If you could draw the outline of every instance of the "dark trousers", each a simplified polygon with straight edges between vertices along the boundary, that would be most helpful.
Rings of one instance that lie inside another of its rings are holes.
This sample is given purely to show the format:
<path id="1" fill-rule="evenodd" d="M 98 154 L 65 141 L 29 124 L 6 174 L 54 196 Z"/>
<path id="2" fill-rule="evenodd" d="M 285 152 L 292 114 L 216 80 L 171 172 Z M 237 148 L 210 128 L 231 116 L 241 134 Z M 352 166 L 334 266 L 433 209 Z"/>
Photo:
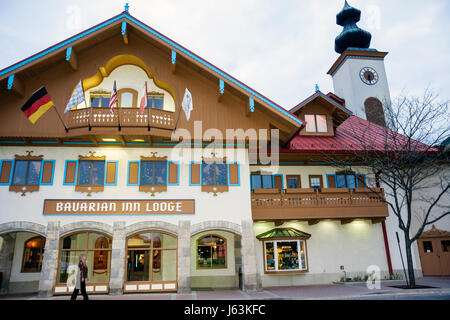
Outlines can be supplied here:
<path id="1" fill-rule="evenodd" d="M 81 281 L 80 284 L 81 291 L 84 300 L 89 300 L 88 297 L 86 290 L 86 285 L 85 281 Z M 77 297 L 79 292 L 79 289 L 74 289 L 74 290 L 71 296 L 71 300 L 76 300 Z"/>

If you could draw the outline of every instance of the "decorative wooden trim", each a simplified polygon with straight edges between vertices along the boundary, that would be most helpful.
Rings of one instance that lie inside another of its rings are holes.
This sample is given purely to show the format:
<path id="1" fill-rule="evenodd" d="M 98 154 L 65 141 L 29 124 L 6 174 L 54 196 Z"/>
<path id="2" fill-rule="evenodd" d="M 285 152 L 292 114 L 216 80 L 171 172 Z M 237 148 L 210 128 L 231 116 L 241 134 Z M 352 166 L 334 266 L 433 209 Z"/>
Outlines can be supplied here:
<path id="1" fill-rule="evenodd" d="M 312 220 L 308 220 L 308 225 L 314 225 L 319 223 L 321 221 L 318 219 L 310 219 Z"/>
<path id="2" fill-rule="evenodd" d="M 10 90 L 16 94 L 21 97 L 23 97 L 25 92 L 25 86 L 21 80 L 14 74 L 13 74 L 9 76 L 7 82 L 7 89 Z"/>
<path id="3" fill-rule="evenodd" d="M 450 237 L 450 233 L 449 231 L 437 229 L 434 224 L 433 224 L 430 230 L 424 231 L 419 238 L 420 239 L 432 238 L 441 237 Z"/>
<path id="4" fill-rule="evenodd" d="M 39 191 L 39 185 L 10 185 L 9 187 L 9 191 L 12 191 L 18 193 L 22 193 L 21 196 L 25 196 L 26 194 L 26 192 L 31 192 L 30 193 Z"/>
<path id="5" fill-rule="evenodd" d="M 157 193 L 166 192 L 167 190 L 167 185 L 158 185 L 154 186 L 150 185 L 139 185 L 139 191 L 142 192 L 151 193 L 151 196 L 154 196 L 156 192 Z"/>
<path id="6" fill-rule="evenodd" d="M 201 189 L 201 191 L 204 192 L 211 193 L 215 193 L 212 195 L 217 196 L 217 192 L 218 193 L 228 192 L 229 190 L 229 189 L 228 185 L 224 186 L 203 186 L 202 184 Z"/>
<path id="7" fill-rule="evenodd" d="M 342 225 L 348 224 L 354 221 L 356 219 L 350 218 L 348 219 L 340 219 L 341 226 Z"/>
<path id="8" fill-rule="evenodd" d="M 157 156 L 157 152 L 150 152 L 151 156 L 141 156 L 140 159 L 142 161 L 167 161 L 167 156 L 163 156 L 159 157 Z"/>
<path id="9" fill-rule="evenodd" d="M 43 160 L 43 155 L 35 156 L 30 154 L 34 152 L 35 151 L 27 151 L 29 150 L 25 151 L 29 154 L 25 155 L 15 155 L 15 160 Z"/>
<path id="10" fill-rule="evenodd" d="M 79 155 L 79 160 L 88 161 L 104 161 L 106 160 L 106 156 L 95 156 L 96 151 L 89 151 L 90 156 L 85 156 Z"/>
<path id="11" fill-rule="evenodd" d="M 77 71 L 78 69 L 78 63 L 77 56 L 73 47 L 71 46 L 66 49 L 66 60 L 69 64 L 71 68 L 73 71 Z"/>
<path id="12" fill-rule="evenodd" d="M 126 21 L 122 21 L 121 28 L 121 36 L 122 34 L 124 44 L 127 45 L 128 43 L 127 29 L 127 25 Z"/>
<path id="13" fill-rule="evenodd" d="M 102 185 L 75 185 L 75 191 L 78 192 L 87 193 L 87 196 L 91 196 L 91 193 L 96 193 L 105 191 L 104 190 L 104 186 Z"/>
<path id="14" fill-rule="evenodd" d="M 172 73 L 175 74 L 176 70 L 176 59 L 177 55 L 176 51 L 172 49 L 171 54 L 171 61 L 172 69 Z"/>

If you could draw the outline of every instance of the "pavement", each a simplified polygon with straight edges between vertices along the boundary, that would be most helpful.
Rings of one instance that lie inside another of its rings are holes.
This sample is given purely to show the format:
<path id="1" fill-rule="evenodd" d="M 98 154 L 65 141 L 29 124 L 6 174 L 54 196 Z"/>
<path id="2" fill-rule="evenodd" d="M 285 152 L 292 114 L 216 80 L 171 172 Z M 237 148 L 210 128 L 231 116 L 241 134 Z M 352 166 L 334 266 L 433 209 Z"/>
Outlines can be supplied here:
<path id="1" fill-rule="evenodd" d="M 393 286 L 400 286 L 405 284 L 405 280 L 384 280 L 380 282 L 380 287 L 373 289 L 368 288 L 365 282 L 349 283 L 338 283 L 319 285 L 312 285 L 281 287 L 269 287 L 257 292 L 245 292 L 238 289 L 222 290 L 195 290 L 194 288 L 190 294 L 166 293 L 132 294 L 127 294 L 115 296 L 109 295 L 89 295 L 90 300 L 431 300 L 450 300 L 450 277 L 425 277 L 415 280 L 418 285 L 433 287 L 424 289 L 404 289 L 392 287 Z M 36 294 L 29 295 L 12 295 L 0 296 L 0 300 L 68 300 L 69 296 L 54 296 L 46 298 L 38 298 Z M 80 294 L 77 299 L 83 299 Z"/>

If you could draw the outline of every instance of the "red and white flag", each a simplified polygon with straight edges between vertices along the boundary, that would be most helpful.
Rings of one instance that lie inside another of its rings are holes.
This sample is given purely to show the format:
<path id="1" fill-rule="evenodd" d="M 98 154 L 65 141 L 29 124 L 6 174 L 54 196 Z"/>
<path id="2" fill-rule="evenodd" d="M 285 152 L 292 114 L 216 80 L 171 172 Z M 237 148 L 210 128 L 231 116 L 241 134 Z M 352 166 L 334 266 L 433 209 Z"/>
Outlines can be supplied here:
<path id="1" fill-rule="evenodd" d="M 148 101 L 147 94 L 147 82 L 145 82 L 145 84 L 139 93 L 138 98 L 140 110 L 140 114 L 143 115 L 147 106 Z"/>
<path id="2" fill-rule="evenodd" d="M 116 81 L 114 81 L 113 90 L 110 99 L 110 105 L 109 103 L 110 110 L 110 114 L 112 115 L 114 111 L 114 107 L 117 101 L 117 96 Z"/>

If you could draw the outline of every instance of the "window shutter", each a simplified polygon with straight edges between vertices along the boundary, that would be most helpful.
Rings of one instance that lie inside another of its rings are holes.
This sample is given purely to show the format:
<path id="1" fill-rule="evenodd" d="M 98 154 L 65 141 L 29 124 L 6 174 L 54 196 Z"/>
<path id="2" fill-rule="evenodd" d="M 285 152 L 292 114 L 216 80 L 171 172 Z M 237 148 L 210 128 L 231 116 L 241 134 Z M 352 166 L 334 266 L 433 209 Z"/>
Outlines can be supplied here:
<path id="1" fill-rule="evenodd" d="M 64 180 L 63 185 L 75 185 L 76 183 L 77 172 L 78 166 L 78 161 L 76 160 L 66 160 L 65 163 L 65 167 Z"/>
<path id="2" fill-rule="evenodd" d="M 328 184 L 328 188 L 336 188 L 335 177 L 335 175 L 327 175 Z"/>
<path id="3" fill-rule="evenodd" d="M 138 161 L 129 161 L 128 164 L 128 168 L 127 185 L 132 186 L 138 186 L 139 184 L 139 178 L 140 162 Z"/>
<path id="4" fill-rule="evenodd" d="M 118 165 L 118 161 L 106 161 L 105 180 L 104 185 L 115 186 L 117 185 L 117 177 Z"/>
<path id="5" fill-rule="evenodd" d="M 13 164 L 13 160 L 1 160 L 0 163 L 1 163 L 0 172 L 0 185 L 9 185 L 11 181 L 12 171 Z"/>
<path id="6" fill-rule="evenodd" d="M 190 167 L 190 185 L 200 185 L 201 183 L 201 163 L 199 162 L 191 162 Z"/>
<path id="7" fill-rule="evenodd" d="M 365 179 L 365 175 L 357 175 L 357 186 L 358 188 L 362 188 L 366 187 Z"/>
<path id="8" fill-rule="evenodd" d="M 236 162 L 228 164 L 228 169 L 229 185 L 232 186 L 238 186 L 240 185 L 239 174 L 239 164 Z"/>
<path id="9" fill-rule="evenodd" d="M 168 185 L 179 185 L 179 167 L 178 162 L 176 162 L 168 161 Z"/>
<path id="10" fill-rule="evenodd" d="M 42 185 L 53 185 L 53 178 L 54 174 L 55 160 L 44 160 L 42 164 L 40 183 Z"/>
<path id="11" fill-rule="evenodd" d="M 282 190 L 283 188 L 283 181 L 282 177 L 284 177 L 281 175 L 273 175 L 273 182 L 274 188 Z"/>

